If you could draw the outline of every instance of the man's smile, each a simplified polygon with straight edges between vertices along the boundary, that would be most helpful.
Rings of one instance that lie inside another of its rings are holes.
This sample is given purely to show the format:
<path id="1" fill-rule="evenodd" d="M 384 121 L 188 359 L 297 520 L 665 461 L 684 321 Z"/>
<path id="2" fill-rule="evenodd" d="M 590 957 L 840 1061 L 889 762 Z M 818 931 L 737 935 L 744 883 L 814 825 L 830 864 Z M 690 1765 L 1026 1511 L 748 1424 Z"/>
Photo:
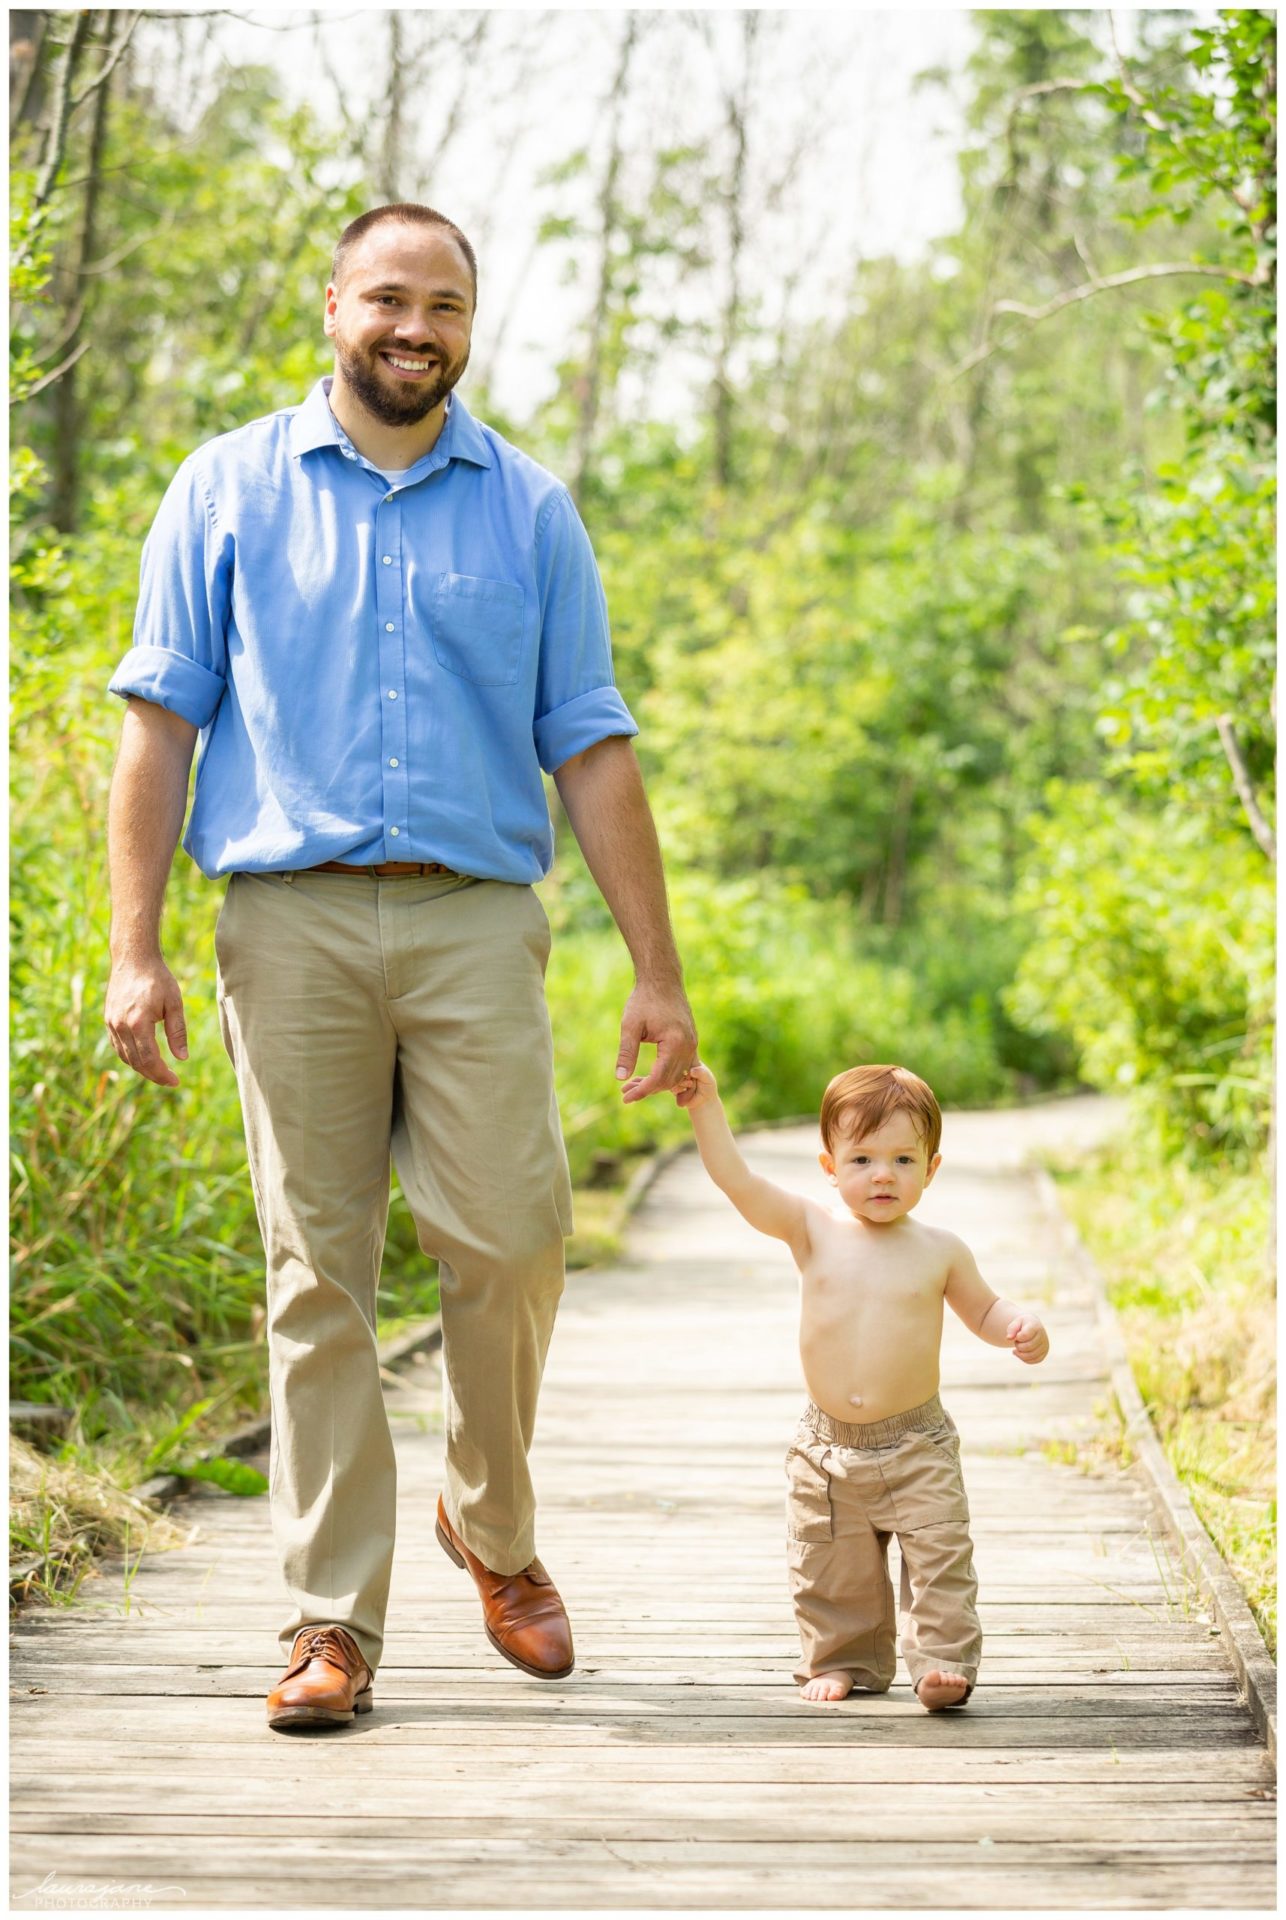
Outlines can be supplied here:
<path id="1" fill-rule="evenodd" d="M 387 350 L 380 350 L 379 357 L 396 372 L 405 376 L 414 377 L 433 370 L 437 363 L 434 359 L 419 359 L 408 356 L 396 355 Z"/>

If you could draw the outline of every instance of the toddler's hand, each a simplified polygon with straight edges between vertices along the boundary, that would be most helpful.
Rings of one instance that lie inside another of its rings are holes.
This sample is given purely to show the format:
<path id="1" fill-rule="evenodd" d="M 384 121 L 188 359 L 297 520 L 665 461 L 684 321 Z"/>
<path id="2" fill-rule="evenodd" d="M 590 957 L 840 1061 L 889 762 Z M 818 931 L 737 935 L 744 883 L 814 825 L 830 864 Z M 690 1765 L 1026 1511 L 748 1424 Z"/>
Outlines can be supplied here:
<path id="1" fill-rule="evenodd" d="M 1017 1357 L 1027 1365 L 1036 1364 L 1045 1358 L 1049 1350 L 1049 1337 L 1037 1314 L 1024 1312 L 1007 1326 L 1006 1335 Z"/>
<path id="2" fill-rule="evenodd" d="M 717 1099 L 717 1085 L 714 1074 L 702 1062 L 696 1061 L 686 1076 L 676 1084 L 675 1093 L 677 1105 L 690 1111 L 710 1104 Z"/>

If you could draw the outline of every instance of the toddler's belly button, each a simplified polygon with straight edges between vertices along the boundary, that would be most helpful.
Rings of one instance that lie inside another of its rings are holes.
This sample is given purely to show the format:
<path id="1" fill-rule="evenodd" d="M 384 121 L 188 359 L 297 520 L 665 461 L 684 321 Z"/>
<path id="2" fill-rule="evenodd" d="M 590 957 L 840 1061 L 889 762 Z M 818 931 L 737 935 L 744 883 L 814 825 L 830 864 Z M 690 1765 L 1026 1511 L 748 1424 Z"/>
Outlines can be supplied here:
<path id="1" fill-rule="evenodd" d="M 855 1407 L 861 1407 L 863 1403 L 861 1396 L 851 1395 L 849 1398 L 849 1404 Z"/>

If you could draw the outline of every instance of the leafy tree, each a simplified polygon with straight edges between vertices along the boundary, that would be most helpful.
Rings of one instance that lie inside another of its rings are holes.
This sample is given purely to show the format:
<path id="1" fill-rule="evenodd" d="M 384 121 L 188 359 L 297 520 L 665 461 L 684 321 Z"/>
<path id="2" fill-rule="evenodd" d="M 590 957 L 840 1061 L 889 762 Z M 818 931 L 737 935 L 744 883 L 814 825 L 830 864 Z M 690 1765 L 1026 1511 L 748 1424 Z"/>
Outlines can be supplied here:
<path id="1" fill-rule="evenodd" d="M 1086 789 L 1051 789 L 1049 819 L 1038 826 L 1026 886 L 1040 932 L 1023 965 L 1012 1005 L 1034 1023 L 1066 1025 L 1083 1045 L 1086 1071 L 1106 1085 L 1125 1080 L 1143 1087 L 1172 1137 L 1188 1151 L 1251 1154 L 1261 1145 L 1270 1114 L 1272 1039 L 1270 930 L 1273 744 L 1273 374 L 1275 126 L 1275 31 L 1271 15 L 1247 9 L 1193 34 L 1192 83 L 1144 92 L 1127 70 L 1104 92 L 1120 114 L 1138 120 L 1138 147 L 1121 169 L 1151 192 L 1135 224 L 1213 214 L 1218 258 L 1198 255 L 1212 282 L 1151 329 L 1168 354 L 1164 395 L 1184 429 L 1184 453 L 1111 504 L 1104 518 L 1107 551 L 1127 586 L 1126 615 L 1105 636 L 1107 667 L 1098 725 L 1108 755 L 1095 832 L 1088 831 Z M 1039 1006 L 1057 967 L 1065 971 L 1065 987 Z"/>

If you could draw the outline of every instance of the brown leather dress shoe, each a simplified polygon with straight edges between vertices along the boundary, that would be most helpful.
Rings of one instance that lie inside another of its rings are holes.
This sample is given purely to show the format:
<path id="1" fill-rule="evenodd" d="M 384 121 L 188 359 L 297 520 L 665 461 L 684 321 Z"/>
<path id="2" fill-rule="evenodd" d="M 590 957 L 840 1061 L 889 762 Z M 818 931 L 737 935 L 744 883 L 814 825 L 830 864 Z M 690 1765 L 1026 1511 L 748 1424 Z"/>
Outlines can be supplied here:
<path id="1" fill-rule="evenodd" d="M 266 1698 L 269 1727 L 278 1730 L 347 1724 L 373 1708 L 373 1676 L 351 1635 L 339 1626 L 303 1628 L 295 1638 L 287 1671 Z"/>
<path id="2" fill-rule="evenodd" d="M 449 1557 L 471 1574 L 482 1600 L 485 1632 L 489 1641 L 503 1657 L 525 1672 L 539 1678 L 562 1678 L 573 1671 L 574 1657 L 570 1625 L 560 1596 L 538 1558 L 517 1574 L 507 1575 L 491 1572 L 466 1547 L 449 1522 L 441 1497 L 437 1509 L 436 1537 Z"/>

